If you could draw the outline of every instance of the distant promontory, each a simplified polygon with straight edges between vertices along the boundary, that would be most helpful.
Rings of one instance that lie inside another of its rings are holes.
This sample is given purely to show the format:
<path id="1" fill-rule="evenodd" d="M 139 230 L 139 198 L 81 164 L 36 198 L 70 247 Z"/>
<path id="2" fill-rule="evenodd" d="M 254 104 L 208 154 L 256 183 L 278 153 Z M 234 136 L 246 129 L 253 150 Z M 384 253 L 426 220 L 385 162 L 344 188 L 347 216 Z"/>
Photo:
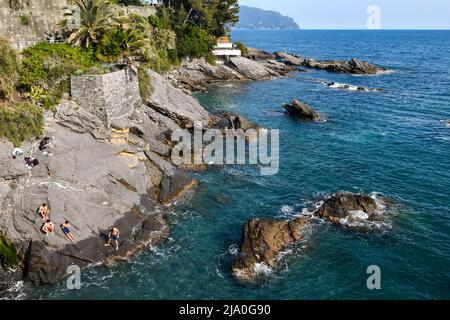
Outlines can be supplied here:
<path id="1" fill-rule="evenodd" d="M 293 18 L 285 16 L 275 11 L 270 11 L 252 7 L 241 5 L 239 14 L 240 20 L 235 26 L 236 29 L 269 30 L 280 30 L 284 29 L 287 30 L 300 29 L 299 25 L 295 22 Z"/>

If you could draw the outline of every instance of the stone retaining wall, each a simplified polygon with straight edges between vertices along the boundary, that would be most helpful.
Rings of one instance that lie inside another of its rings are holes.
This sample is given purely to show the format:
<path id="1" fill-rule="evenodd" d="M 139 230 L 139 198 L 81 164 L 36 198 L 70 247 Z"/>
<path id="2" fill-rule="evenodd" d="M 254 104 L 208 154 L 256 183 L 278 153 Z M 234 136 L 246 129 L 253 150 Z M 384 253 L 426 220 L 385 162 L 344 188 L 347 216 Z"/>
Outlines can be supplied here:
<path id="1" fill-rule="evenodd" d="M 118 71 L 103 75 L 93 75 L 71 76 L 71 94 L 74 101 L 102 119 L 109 126 L 114 121 L 128 116 L 133 112 L 135 107 L 139 106 L 142 103 L 140 95 L 137 72 L 130 68 L 126 68 Z"/>

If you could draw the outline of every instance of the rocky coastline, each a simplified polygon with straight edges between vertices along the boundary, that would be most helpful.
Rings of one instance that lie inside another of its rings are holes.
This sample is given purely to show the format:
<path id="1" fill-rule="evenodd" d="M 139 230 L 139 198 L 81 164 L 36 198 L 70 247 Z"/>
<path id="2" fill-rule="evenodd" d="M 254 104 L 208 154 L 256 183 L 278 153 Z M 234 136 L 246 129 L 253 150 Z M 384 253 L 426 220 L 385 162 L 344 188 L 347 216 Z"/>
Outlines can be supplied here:
<path id="1" fill-rule="evenodd" d="M 44 134 L 51 141 L 45 150 L 39 150 L 39 140 L 27 141 L 20 147 L 25 153 L 39 159 L 40 164 L 32 169 L 26 168 L 21 159 L 12 159 L 13 144 L 7 141 L 0 141 L 0 232 L 16 250 L 20 263 L 15 273 L 0 267 L 0 292 L 10 280 L 20 278 L 38 284 L 54 283 L 67 276 L 67 269 L 71 264 L 82 268 L 99 264 L 108 265 L 128 260 L 149 246 L 163 243 L 170 231 L 165 219 L 165 206 L 195 186 L 196 182 L 183 167 L 179 167 L 172 163 L 170 156 L 172 146 L 169 140 L 171 132 L 178 129 L 192 130 L 195 123 L 200 122 L 206 128 L 260 128 L 238 115 L 212 115 L 202 107 L 196 99 L 192 97 L 191 92 L 206 91 L 210 84 L 227 81 L 256 81 L 280 78 L 307 65 L 303 62 L 297 63 L 286 56 L 274 55 L 253 49 L 253 60 L 242 57 L 231 58 L 229 62 L 212 66 L 203 59 L 184 61 L 180 67 L 164 75 L 148 70 L 148 75 L 153 88 L 151 96 L 146 99 L 127 116 L 108 125 L 82 105 L 78 105 L 67 97 L 57 106 L 55 113 L 46 115 Z M 283 241 L 273 244 L 274 252 L 301 239 L 301 228 L 310 222 L 302 218 L 286 222 L 261 221 L 248 223 L 244 232 L 247 236 L 256 229 L 267 230 L 275 228 Z M 55 234 L 45 235 L 40 231 L 43 221 L 35 211 L 43 202 L 49 205 L 51 219 L 56 223 Z M 114 225 L 121 229 L 120 248 L 116 253 L 112 247 L 104 247 L 104 240 L 108 227 Z M 236 275 L 252 263 L 244 262 L 246 248 L 253 251 L 254 244 L 248 244 L 244 235 L 241 255 L 234 269 Z M 76 241 L 70 244 L 58 226 L 67 219 L 73 224 Z M 349 64 L 352 72 L 365 72 L 369 74 L 380 70 L 356 61 Z M 262 261 L 270 261 L 273 257 L 272 253 L 263 255 Z M 349 70 L 341 66 L 344 73 Z"/>

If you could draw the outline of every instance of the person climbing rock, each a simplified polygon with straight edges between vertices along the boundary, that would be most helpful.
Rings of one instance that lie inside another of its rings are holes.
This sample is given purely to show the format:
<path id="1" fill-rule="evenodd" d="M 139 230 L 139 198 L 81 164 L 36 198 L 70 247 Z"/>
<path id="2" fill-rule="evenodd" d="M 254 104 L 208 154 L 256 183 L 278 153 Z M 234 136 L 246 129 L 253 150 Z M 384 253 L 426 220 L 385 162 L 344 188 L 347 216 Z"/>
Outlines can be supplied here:
<path id="1" fill-rule="evenodd" d="M 115 247 L 115 251 L 118 251 L 119 245 L 118 241 L 120 236 L 120 232 L 118 228 L 112 226 L 112 227 L 109 228 L 109 231 L 107 243 L 106 242 L 105 246 L 109 246 L 111 245 L 111 241 L 114 241 Z"/>

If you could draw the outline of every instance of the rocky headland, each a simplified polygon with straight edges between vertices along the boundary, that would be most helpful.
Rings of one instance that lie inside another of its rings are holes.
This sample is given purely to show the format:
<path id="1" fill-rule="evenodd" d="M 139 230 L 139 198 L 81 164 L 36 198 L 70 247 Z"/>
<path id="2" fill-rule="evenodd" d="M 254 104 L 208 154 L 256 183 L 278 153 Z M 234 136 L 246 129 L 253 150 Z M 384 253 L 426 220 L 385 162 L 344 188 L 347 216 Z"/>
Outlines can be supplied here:
<path id="1" fill-rule="evenodd" d="M 148 69 L 148 73 L 153 89 L 151 96 L 146 99 L 127 116 L 113 121 L 109 126 L 88 108 L 65 98 L 58 106 L 55 113 L 46 114 L 44 134 L 48 143 L 45 149 L 40 150 L 40 140 L 27 141 L 21 147 L 24 156 L 13 159 L 11 153 L 14 148 L 12 143 L 5 141 L 0 142 L 0 228 L 2 236 L 15 251 L 20 260 L 16 275 L 35 283 L 53 283 L 65 277 L 68 266 L 75 264 L 82 268 L 95 264 L 109 264 L 119 261 L 126 261 L 146 247 L 164 242 L 170 231 L 165 221 L 165 204 L 169 204 L 197 183 L 189 174 L 172 163 L 170 156 L 172 145 L 169 140 L 172 131 L 179 129 L 191 130 L 196 122 L 200 122 L 205 128 L 214 127 L 233 129 L 254 126 L 240 116 L 210 114 L 192 96 L 173 86 L 168 79 Z M 50 219 L 56 224 L 54 234 L 45 235 L 40 231 L 44 221 L 36 211 L 43 202 L 49 205 Z M 116 226 L 121 232 L 119 251 L 115 252 L 113 247 L 104 247 L 109 226 Z M 58 225 L 67 220 L 72 224 L 75 242 L 70 243 Z M 23 157 L 29 155 L 39 160 L 39 165 L 32 168 L 26 168 Z M 2 282 L 6 282 L 6 276 L 1 276 Z"/>
<path id="2" fill-rule="evenodd" d="M 49 142 L 44 150 L 39 149 L 40 140 L 24 142 L 20 147 L 26 156 L 30 155 L 39 160 L 39 165 L 27 169 L 22 158 L 12 159 L 13 144 L 3 139 L 0 144 L 0 231 L 5 243 L 17 253 L 19 267 L 14 273 L 6 267 L 0 267 L 0 289 L 6 284 L 7 274 L 40 284 L 53 283 L 67 276 L 67 266 L 76 265 L 82 268 L 99 264 L 108 265 L 129 259 L 147 247 L 164 242 L 170 231 L 165 219 L 165 204 L 169 204 L 195 185 L 196 181 L 184 169 L 173 164 L 170 157 L 172 146 L 169 135 L 178 129 L 192 130 L 195 123 L 201 122 L 204 128 L 235 129 L 261 128 L 238 115 L 232 114 L 213 115 L 206 111 L 191 94 L 192 91 L 205 91 L 208 85 L 225 81 L 253 81 L 279 78 L 307 65 L 257 50 L 252 50 L 253 59 L 236 57 L 224 64 L 211 65 L 203 59 L 187 60 L 178 68 L 164 75 L 148 70 L 152 93 L 124 117 L 107 123 L 89 107 L 75 102 L 66 96 L 56 108 L 56 112 L 46 114 L 44 133 Z M 253 278 L 252 269 L 255 263 L 263 262 L 272 265 L 274 257 L 279 250 L 302 239 L 302 228 L 310 223 L 308 219 L 300 218 L 289 221 L 250 221 L 244 229 L 241 254 L 233 269 L 235 274 L 242 278 Z M 47 203 L 50 209 L 50 218 L 56 225 L 54 234 L 46 235 L 40 231 L 44 222 L 36 211 L 42 203 Z M 380 68 L 353 60 L 348 64 L 340 64 L 343 72 L 377 72 Z M 104 246 L 109 226 L 117 226 L 121 232 L 119 251 L 115 252 L 113 247 Z M 75 242 L 69 243 L 59 225 L 67 220 L 72 224 Z M 325 210 L 317 215 L 333 221 L 333 217 L 341 219 L 340 212 Z M 305 108 L 306 118 L 316 121 L 320 115 Z M 348 212 L 349 206 L 342 212 Z"/>

